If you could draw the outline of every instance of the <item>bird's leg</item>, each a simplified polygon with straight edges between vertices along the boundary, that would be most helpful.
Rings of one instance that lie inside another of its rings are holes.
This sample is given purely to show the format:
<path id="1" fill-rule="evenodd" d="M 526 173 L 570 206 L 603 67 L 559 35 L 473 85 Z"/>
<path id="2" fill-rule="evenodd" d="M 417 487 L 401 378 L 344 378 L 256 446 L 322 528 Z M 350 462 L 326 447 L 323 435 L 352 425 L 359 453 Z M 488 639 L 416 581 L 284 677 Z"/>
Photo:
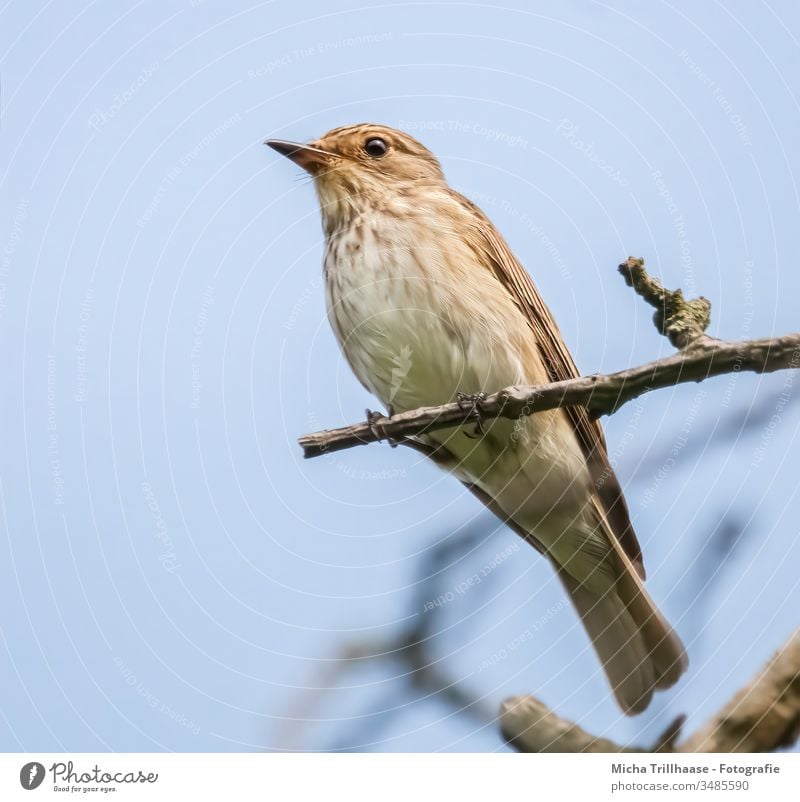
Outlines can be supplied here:
<path id="1" fill-rule="evenodd" d="M 482 392 L 471 394 L 457 393 L 457 402 L 461 408 L 467 412 L 467 420 L 473 420 L 475 424 L 475 428 L 471 434 L 465 431 L 465 435 L 473 439 L 485 433 L 483 426 L 481 410 L 481 405 L 486 399 L 486 394 Z"/>

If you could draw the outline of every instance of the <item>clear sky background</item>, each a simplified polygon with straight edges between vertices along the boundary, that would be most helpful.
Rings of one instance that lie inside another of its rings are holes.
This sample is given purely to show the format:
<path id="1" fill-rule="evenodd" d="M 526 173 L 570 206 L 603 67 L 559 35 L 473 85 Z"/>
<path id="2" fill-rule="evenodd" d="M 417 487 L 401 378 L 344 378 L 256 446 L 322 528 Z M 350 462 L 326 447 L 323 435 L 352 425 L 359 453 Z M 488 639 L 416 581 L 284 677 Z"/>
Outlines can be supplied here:
<path id="1" fill-rule="evenodd" d="M 405 450 L 376 446 L 303 462 L 295 438 L 306 431 L 358 421 L 372 401 L 344 366 L 324 316 L 319 218 L 313 189 L 297 168 L 260 144 L 266 136 L 308 140 L 344 123 L 375 121 L 409 130 L 439 155 L 451 184 L 483 206 L 535 277 L 584 373 L 618 369 L 671 352 L 614 267 L 630 254 L 643 256 L 665 283 L 712 299 L 714 334 L 733 339 L 797 331 L 800 130 L 800 8 L 789 0 L 714 2 L 325 3 L 168 1 L 131 3 L 6 2 L 0 18 L 2 89 L 0 108 L 0 346 L 3 366 L 0 495 L 0 749 L 25 751 L 322 749 L 503 750 L 492 715 L 509 694 L 533 693 L 596 733 L 647 744 L 680 711 L 693 728 L 722 704 L 786 638 L 800 620 L 797 374 L 735 376 L 651 394 L 606 421 L 609 445 L 645 551 L 651 591 L 689 645 L 690 674 L 640 718 L 624 720 L 609 698 L 595 659 L 547 564 L 486 515 L 460 485 Z M 414 686 L 399 655 L 343 665 L 346 650 L 380 651 L 422 616 L 434 616 L 426 658 L 490 717 L 464 714 L 449 696 Z M 442 542 L 455 546 L 431 578 L 425 562 Z M 461 592 L 464 580 L 488 567 L 484 580 Z M 440 594 L 448 603 L 427 613 L 424 604 Z"/>

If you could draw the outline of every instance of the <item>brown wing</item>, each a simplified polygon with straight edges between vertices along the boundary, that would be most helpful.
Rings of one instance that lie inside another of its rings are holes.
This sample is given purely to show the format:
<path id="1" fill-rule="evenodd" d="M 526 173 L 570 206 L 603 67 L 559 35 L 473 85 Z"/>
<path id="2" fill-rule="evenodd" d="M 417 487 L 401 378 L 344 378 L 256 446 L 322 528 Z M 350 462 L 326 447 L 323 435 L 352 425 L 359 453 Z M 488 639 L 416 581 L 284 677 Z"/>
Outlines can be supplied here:
<path id="1" fill-rule="evenodd" d="M 481 210 L 466 198 L 459 198 L 474 217 L 476 240 L 485 245 L 485 253 L 496 277 L 505 286 L 529 321 L 550 379 L 555 382 L 580 376 L 573 359 L 549 310 L 543 301 L 530 276 L 514 257 L 504 240 Z M 563 409 L 574 428 L 576 436 L 585 454 L 607 522 L 640 576 L 644 579 L 644 572 L 641 549 L 630 521 L 628 509 L 619 483 L 609 463 L 605 439 L 599 422 L 591 419 L 584 406 L 573 406 Z"/>

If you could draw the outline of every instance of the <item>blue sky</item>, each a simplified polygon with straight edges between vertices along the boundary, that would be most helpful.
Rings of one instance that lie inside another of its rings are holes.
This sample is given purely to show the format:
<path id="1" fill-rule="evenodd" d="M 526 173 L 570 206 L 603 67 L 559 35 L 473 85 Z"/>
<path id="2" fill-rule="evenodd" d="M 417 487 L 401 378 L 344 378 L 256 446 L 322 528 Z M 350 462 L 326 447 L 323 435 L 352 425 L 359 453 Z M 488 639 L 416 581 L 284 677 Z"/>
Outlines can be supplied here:
<path id="1" fill-rule="evenodd" d="M 266 136 L 309 140 L 342 123 L 375 121 L 406 129 L 438 154 L 451 184 L 485 208 L 535 278 L 584 372 L 620 369 L 670 351 L 614 268 L 628 254 L 641 255 L 666 284 L 711 298 L 714 334 L 732 339 L 796 331 L 798 211 L 800 10 L 791 2 L 433 3 L 167 3 L 7 3 L 2 12 L 0 348 L 4 365 L 0 540 L 2 749 L 15 750 L 501 749 L 496 728 L 459 713 L 441 696 L 415 697 L 402 662 L 386 658 L 343 670 L 338 660 L 351 645 L 384 644 L 427 612 L 414 602 L 420 564 L 436 544 L 471 527 L 485 533 L 472 551 L 447 564 L 431 586 L 454 599 L 437 610 L 429 654 L 444 673 L 492 710 L 509 694 L 533 693 L 596 732 L 646 743 L 679 711 L 695 726 L 732 694 L 799 623 L 797 375 L 737 376 L 651 394 L 606 421 L 609 444 L 645 550 L 652 592 L 689 644 L 689 676 L 641 718 L 624 721 L 607 696 L 596 663 L 546 564 L 493 522 L 455 482 L 404 450 L 375 446 L 304 462 L 295 441 L 305 431 L 357 421 L 372 401 L 344 365 L 325 319 L 321 278 L 322 237 L 313 189 L 296 168 L 260 144 Z M 454 589 L 488 564 L 492 578 L 462 593 Z"/>

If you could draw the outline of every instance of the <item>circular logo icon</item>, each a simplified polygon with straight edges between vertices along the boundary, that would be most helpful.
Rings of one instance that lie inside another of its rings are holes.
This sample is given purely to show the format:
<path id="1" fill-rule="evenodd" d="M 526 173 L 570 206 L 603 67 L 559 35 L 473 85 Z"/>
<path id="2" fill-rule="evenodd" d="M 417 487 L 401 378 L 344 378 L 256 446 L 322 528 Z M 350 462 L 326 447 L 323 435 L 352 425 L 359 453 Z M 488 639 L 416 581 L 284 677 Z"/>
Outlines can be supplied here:
<path id="1" fill-rule="evenodd" d="M 37 789 L 44 779 L 45 773 L 45 768 L 40 762 L 29 762 L 23 766 L 20 772 L 20 782 L 23 788 L 27 790 Z"/>

